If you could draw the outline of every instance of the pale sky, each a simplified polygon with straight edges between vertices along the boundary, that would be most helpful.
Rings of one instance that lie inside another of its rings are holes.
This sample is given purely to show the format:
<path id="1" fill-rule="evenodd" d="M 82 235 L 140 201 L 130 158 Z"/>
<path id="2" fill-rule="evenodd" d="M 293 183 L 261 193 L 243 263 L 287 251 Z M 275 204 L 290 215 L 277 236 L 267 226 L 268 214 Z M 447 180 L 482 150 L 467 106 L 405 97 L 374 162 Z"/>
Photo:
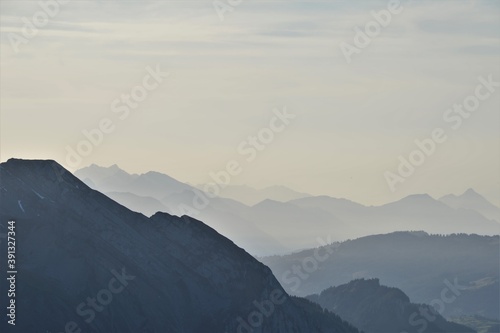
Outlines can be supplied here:
<path id="1" fill-rule="evenodd" d="M 211 1 L 67 1 L 34 36 L 22 37 L 23 17 L 30 21 L 42 10 L 36 1 L 0 0 L 1 37 L 0 90 L 1 133 L 0 158 L 3 162 L 11 157 L 54 159 L 72 170 L 76 168 L 67 162 L 66 146 L 75 147 L 85 137 L 81 131 L 98 127 L 102 119 L 109 118 L 115 128 L 75 167 L 80 168 L 93 163 L 104 166 L 115 164 L 130 172 L 140 173 L 154 170 L 166 173 L 181 181 L 197 184 L 210 181 L 209 173 L 224 169 L 228 161 L 237 160 L 243 171 L 231 179 L 231 184 L 244 184 L 259 188 L 274 185 L 284 185 L 303 192 L 343 197 L 366 204 L 381 204 L 415 193 L 428 193 L 436 198 L 452 192 L 458 194 L 472 187 L 496 204 L 500 203 L 500 86 L 455 130 L 443 118 L 444 111 L 474 94 L 480 76 L 500 82 L 500 6 L 498 1 L 401 1 L 402 12 L 392 15 L 390 23 L 347 63 L 340 47 L 342 42 L 354 45 L 355 27 L 363 29 L 373 18 L 371 12 L 386 9 L 390 1 L 266 1 L 244 0 L 220 19 Z M 408 157 L 416 147 L 414 140 L 428 138 L 436 127 L 443 128 L 448 137 L 404 183 L 399 183 L 392 193 L 384 177 L 386 171 L 397 172 L 398 156 Z M 250 163 L 238 150 L 240 143 L 269 125 L 274 109 L 284 109 L 296 116 Z M 111 103 L 142 83 L 148 68 L 157 68 L 170 74 L 123 120 L 112 110 Z M 24 40 L 15 52 L 11 42 L 14 34 Z"/>

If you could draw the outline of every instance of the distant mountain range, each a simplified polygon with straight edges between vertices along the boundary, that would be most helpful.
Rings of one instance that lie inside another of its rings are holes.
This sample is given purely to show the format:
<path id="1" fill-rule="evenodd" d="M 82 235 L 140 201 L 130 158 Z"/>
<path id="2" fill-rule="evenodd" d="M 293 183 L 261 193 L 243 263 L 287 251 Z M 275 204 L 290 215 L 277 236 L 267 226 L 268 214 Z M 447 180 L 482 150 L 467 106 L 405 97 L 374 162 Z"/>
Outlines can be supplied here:
<path id="1" fill-rule="evenodd" d="M 283 187 L 274 187 L 259 191 L 240 186 L 229 186 L 220 193 L 234 199 L 220 197 L 212 198 L 202 193 L 199 189 L 157 172 L 150 172 L 140 175 L 130 175 L 116 166 L 106 168 L 93 165 L 76 171 L 75 175 L 91 187 L 100 191 L 132 210 L 151 216 L 158 211 L 162 211 L 177 215 L 187 214 L 203 220 L 209 225 L 251 253 L 259 256 L 296 251 L 295 250 L 319 246 L 318 237 L 328 236 L 333 241 L 341 241 L 370 235 L 397 231 L 420 230 L 436 234 L 465 233 L 475 233 L 485 235 L 500 235 L 500 219 L 493 220 L 498 208 L 471 189 L 459 197 L 449 196 L 436 200 L 425 194 L 408 196 L 398 201 L 380 206 L 365 206 L 348 200 L 324 196 L 308 196 Z M 238 198 L 247 203 L 259 200 L 266 196 L 270 196 L 251 207 L 233 198 Z M 295 198 L 286 202 L 282 202 L 290 198 Z"/>
<path id="2" fill-rule="evenodd" d="M 354 279 L 366 279 L 377 278 L 385 285 L 401 289 L 414 302 L 419 303 L 444 305 L 443 315 L 447 317 L 455 317 L 463 315 L 478 315 L 489 318 L 500 319 L 499 278 L 500 267 L 499 236 L 483 236 L 462 234 L 446 236 L 430 235 L 423 232 L 398 232 L 384 235 L 374 235 L 282 256 L 264 257 L 259 260 L 269 266 L 282 285 L 289 293 L 300 296 L 317 294 L 330 287 L 343 285 Z M 449 289 L 455 290 L 457 295 L 449 295 Z"/>
<path id="3" fill-rule="evenodd" d="M 11 159 L 0 165 L 0 231 L 6 231 L 10 220 L 15 221 L 16 240 L 17 300 L 17 321 L 15 326 L 8 325 L 5 317 L 0 323 L 1 332 L 131 332 L 255 332 L 259 333 L 318 332 L 359 332 L 336 315 L 306 300 L 288 296 L 268 268 L 232 242 L 201 222 L 186 216 L 175 217 L 165 213 L 157 213 L 150 218 L 131 211 L 89 187 L 53 161 L 43 161 Z M 100 182 L 119 187 L 125 178 L 129 182 L 123 189 L 138 188 L 144 196 L 161 190 L 152 185 L 149 191 L 145 185 L 169 182 L 174 186 L 184 186 L 164 176 L 152 173 L 133 178 L 116 170 Z M 6 310 L 8 282 L 0 285 L 0 306 Z M 7 242 L 1 238 L 0 249 L 2 254 L 7 254 Z"/>
<path id="4" fill-rule="evenodd" d="M 459 234 L 444 236 L 418 231 L 373 235 L 341 242 L 331 241 L 380 228 L 389 230 L 405 216 L 403 226 L 422 224 L 425 228 L 438 230 L 455 227 L 459 229 L 492 227 L 498 225 L 483 216 L 488 206 L 478 194 L 469 190 L 453 203 L 444 203 L 425 195 L 410 196 L 394 203 L 376 207 L 367 207 L 348 200 L 328 197 L 304 197 L 285 202 L 267 199 L 251 207 L 229 198 L 209 198 L 205 208 L 199 190 L 163 174 L 152 172 L 141 175 L 131 175 L 116 167 L 104 168 L 93 166 L 77 172 L 89 185 L 107 189 L 107 196 L 94 190 L 53 161 L 31 161 L 12 159 L 0 165 L 0 234 L 7 230 L 9 220 L 16 221 L 19 299 L 30 301 L 17 303 L 18 314 L 29 314 L 29 320 L 20 319 L 14 327 L 0 322 L 0 332 L 58 332 L 76 330 L 102 332 L 232 332 L 242 333 L 331 332 L 357 332 L 356 325 L 367 333 L 474 332 L 473 330 L 445 319 L 454 317 L 483 333 L 485 323 L 489 323 L 488 332 L 493 332 L 499 320 L 500 237 Z M 203 222 L 183 214 L 179 217 L 156 210 L 174 212 L 185 205 L 195 206 L 193 213 L 207 217 L 211 226 L 237 237 L 237 244 L 267 251 L 307 246 L 313 238 L 316 247 L 286 255 L 255 258 Z M 7 307 L 7 284 L 0 284 L 0 306 Z M 130 210 L 110 198 L 141 211 L 149 211 L 149 217 Z M 432 312 L 431 306 L 440 305 L 443 317 Z M 7 242 L 1 238 L 0 251 L 7 254 Z M 376 225 L 369 226 L 370 216 Z"/>
<path id="5" fill-rule="evenodd" d="M 357 279 L 343 285 L 329 288 L 318 294 L 308 296 L 307 299 L 319 304 L 325 309 L 335 312 L 358 327 L 366 333 L 398 333 L 405 332 L 409 333 L 470 332 L 475 332 L 474 330 L 465 326 L 450 322 L 443 318 L 435 309 L 428 305 L 411 303 L 409 298 L 401 290 L 381 285 L 378 279 Z"/>
<path id="6" fill-rule="evenodd" d="M 452 194 L 441 197 L 439 200 L 444 203 L 453 208 L 458 209 L 465 209 L 474 210 L 478 212 L 487 218 L 495 221 L 500 222 L 500 208 L 494 205 L 472 189 L 469 189 L 462 194 L 463 195 L 457 196 Z"/>
<path id="7" fill-rule="evenodd" d="M 75 175 L 84 182 L 93 188 L 99 188 L 101 192 L 105 193 L 112 192 L 122 192 L 131 193 L 139 196 L 156 198 L 160 200 L 173 193 L 179 193 L 193 188 L 190 185 L 182 183 L 167 175 L 153 171 L 142 174 L 130 174 L 121 169 L 116 165 L 107 168 L 94 165 L 76 171 Z"/>
<path id="8" fill-rule="evenodd" d="M 298 192 L 284 186 L 273 186 L 261 189 L 257 189 L 244 185 L 229 185 L 221 189 L 219 196 L 221 197 L 235 200 L 245 204 L 245 205 L 252 206 L 267 199 L 268 199 L 280 202 L 286 202 L 292 200 L 311 196 L 309 194 Z M 203 190 L 203 185 L 201 185 L 196 187 Z"/>

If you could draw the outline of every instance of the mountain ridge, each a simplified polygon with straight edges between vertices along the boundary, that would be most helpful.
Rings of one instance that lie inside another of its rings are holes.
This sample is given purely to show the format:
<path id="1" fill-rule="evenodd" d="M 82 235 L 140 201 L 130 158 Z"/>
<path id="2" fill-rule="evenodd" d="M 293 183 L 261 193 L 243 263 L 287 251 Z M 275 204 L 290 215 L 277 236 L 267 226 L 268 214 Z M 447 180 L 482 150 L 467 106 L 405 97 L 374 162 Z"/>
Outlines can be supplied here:
<path id="1" fill-rule="evenodd" d="M 500 254 L 498 250 L 500 245 L 499 236 L 487 236 L 460 234 L 446 235 L 434 235 L 419 231 L 409 232 L 405 231 L 385 234 L 367 236 L 330 245 L 304 250 L 290 254 L 265 257 L 259 257 L 260 261 L 268 265 L 287 291 L 293 295 L 305 296 L 318 293 L 330 287 L 345 284 L 354 279 L 365 278 L 378 278 L 382 284 L 401 289 L 406 294 L 416 303 L 429 303 L 438 297 L 445 286 L 455 282 L 462 286 L 461 295 L 452 302 L 446 305 L 444 316 L 479 315 L 490 318 L 498 318 L 500 306 L 498 295 L 500 291 Z M 312 260 L 317 253 L 327 254 L 321 261 L 315 260 L 315 270 L 305 271 L 305 264 Z M 289 267 L 298 267 L 295 271 Z"/>
<path id="2" fill-rule="evenodd" d="M 166 210 L 172 214 L 196 214 L 196 218 L 201 219 L 252 253 L 259 256 L 291 252 L 301 249 L 317 246 L 317 237 L 325 234 L 331 236 L 333 241 L 341 241 L 379 233 L 388 233 L 400 230 L 423 230 L 435 234 L 467 233 L 500 234 L 500 224 L 490 220 L 474 210 L 456 209 L 425 194 L 410 195 L 396 201 L 379 206 L 365 206 L 347 199 L 324 196 L 305 197 L 285 202 L 270 198 L 265 199 L 250 207 L 240 202 L 222 197 L 213 198 L 185 183 L 182 187 L 170 186 L 168 182 L 163 185 L 158 180 L 151 186 L 151 181 L 144 178 L 145 186 L 125 188 L 119 186 L 111 191 L 105 186 L 99 186 L 99 179 L 96 175 L 95 188 L 105 193 L 124 192 L 130 191 L 129 199 L 125 194 L 120 195 L 114 194 L 113 198 L 132 209 L 152 216 L 154 209 Z M 132 202 L 131 195 L 147 196 L 160 201 L 163 205 L 153 204 L 153 200 L 139 199 L 145 203 L 141 206 L 137 200 Z M 154 186 L 155 190 L 148 193 L 142 188 Z M 76 175 L 82 178 L 82 173 L 77 171 Z M 178 207 L 189 207 L 187 211 Z"/>
<path id="3" fill-rule="evenodd" d="M 428 305 L 411 303 L 409 298 L 401 289 L 381 285 L 378 278 L 371 279 L 357 279 L 336 287 L 331 287 L 324 290 L 319 294 L 307 296 L 306 298 L 319 304 L 325 309 L 335 311 L 367 333 L 398 333 L 402 332 L 415 333 L 444 333 L 449 332 L 455 333 L 464 332 L 475 333 L 473 329 L 445 320 L 435 309 Z"/>
<path id="4" fill-rule="evenodd" d="M 186 216 L 178 217 L 165 213 L 156 213 L 150 218 L 130 210 L 91 188 L 53 161 L 12 159 L 0 165 L 0 226 L 5 228 L 8 220 L 16 220 L 17 246 L 17 284 L 22 293 L 19 297 L 31 301 L 18 303 L 19 319 L 15 327 L 7 327 L 6 321 L 0 322 L 0 330 L 7 332 L 61 331 L 71 322 L 86 331 L 115 332 L 151 332 L 166 331 L 177 332 L 236 331 L 255 309 L 254 301 L 263 304 L 275 293 L 281 293 L 282 304 L 275 304 L 272 317 L 262 315 L 262 322 L 255 326 L 254 332 L 328 332 L 327 323 L 336 323 L 339 332 L 358 332 L 337 316 L 315 312 L 311 317 L 299 302 L 291 301 L 269 269 L 231 241 L 200 221 Z M 100 293 L 114 275 L 120 271 L 131 279 L 125 288 L 111 296 L 112 302 L 99 301 Z M 85 300 L 97 294 L 98 301 L 104 310 L 95 312 Z M 0 284 L 1 304 L 6 306 L 7 284 Z M 94 316 L 84 317 L 78 312 L 77 308 Z M 30 314 L 30 320 L 22 320 L 21 314 Z M 6 242 L 1 242 L 2 251 L 6 249 Z"/>

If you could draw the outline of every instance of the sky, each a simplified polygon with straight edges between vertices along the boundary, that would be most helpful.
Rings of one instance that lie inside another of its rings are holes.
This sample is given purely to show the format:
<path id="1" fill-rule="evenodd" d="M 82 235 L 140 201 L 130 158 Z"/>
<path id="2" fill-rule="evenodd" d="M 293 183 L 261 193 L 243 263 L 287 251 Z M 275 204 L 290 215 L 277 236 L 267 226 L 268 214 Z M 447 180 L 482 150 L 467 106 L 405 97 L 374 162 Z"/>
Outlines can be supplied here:
<path id="1" fill-rule="evenodd" d="M 398 4 L 390 1 L 273 1 L 237 0 L 215 2 L 211 1 L 69 1 L 54 6 L 54 0 L 39 1 L 1 1 L 0 6 L 0 161 L 11 158 L 54 159 L 72 171 L 93 164 L 108 166 L 116 164 L 129 172 L 161 171 L 183 182 L 198 184 L 212 181 L 211 173 L 218 173 L 234 161 L 230 182 L 259 188 L 280 184 L 302 192 L 346 198 L 365 204 L 382 204 L 416 193 L 428 193 L 435 197 L 472 188 L 500 206 L 500 86 L 476 87 L 486 81 L 500 82 L 500 6 L 498 1 L 402 1 Z M 460 114 L 449 109 L 468 100 L 474 110 Z M 380 25 L 372 12 L 390 14 Z M 416 165 L 400 167 L 401 158 Z M 28 28 L 36 19 L 37 34 Z M 92 143 L 83 132 L 94 134 Z M 483 99 L 474 97 L 478 88 Z"/>

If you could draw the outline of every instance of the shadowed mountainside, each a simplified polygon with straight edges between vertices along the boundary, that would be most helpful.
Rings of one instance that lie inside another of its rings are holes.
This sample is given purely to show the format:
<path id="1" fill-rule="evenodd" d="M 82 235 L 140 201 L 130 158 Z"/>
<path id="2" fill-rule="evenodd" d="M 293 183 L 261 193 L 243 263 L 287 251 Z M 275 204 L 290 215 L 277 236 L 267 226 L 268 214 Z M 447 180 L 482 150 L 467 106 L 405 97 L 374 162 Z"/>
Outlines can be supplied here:
<path id="1" fill-rule="evenodd" d="M 315 302 L 324 308 L 337 313 L 367 333 L 444 333 L 475 332 L 470 328 L 447 321 L 429 305 L 411 303 L 409 298 L 401 290 L 380 285 L 379 279 L 358 279 L 337 287 L 331 287 L 316 295 L 311 295 L 306 298 Z"/>
<path id="2" fill-rule="evenodd" d="M 446 236 L 432 235 L 422 232 L 398 232 L 384 235 L 374 235 L 331 245 L 317 249 L 306 250 L 283 256 L 275 256 L 260 258 L 262 262 L 270 267 L 283 286 L 289 293 L 301 296 L 318 293 L 327 288 L 344 284 L 354 279 L 365 278 L 379 278 L 381 283 L 401 289 L 413 302 L 430 304 L 433 300 L 441 298 L 442 291 L 452 285 L 457 289 L 458 296 L 454 297 L 452 302 L 446 303 L 444 316 L 479 315 L 490 318 L 499 318 L 499 275 L 500 267 L 499 236 L 485 236 L 458 234 Z"/>
<path id="3" fill-rule="evenodd" d="M 0 328 L 1 332 L 63 332 L 68 325 L 76 325 L 84 331 L 103 332 L 236 332 L 256 309 L 270 299 L 277 300 L 269 316 L 257 315 L 253 317 L 254 332 L 358 332 L 335 315 L 316 312 L 311 317 L 309 307 L 303 308 L 300 301 L 291 301 L 274 277 L 270 270 L 232 242 L 201 222 L 188 217 L 180 218 L 159 212 L 150 218 L 131 211 L 98 192 L 93 190 L 53 161 L 25 160 L 12 159 L 0 165 L 0 230 L 7 230 L 7 221 L 14 220 L 16 224 L 17 314 L 16 326 L 7 325 L 6 320 L 1 321 Z M 1 308 L 7 307 L 7 283 L 0 286 Z M 7 243 L 2 238 L 1 251 L 7 254 Z"/>

